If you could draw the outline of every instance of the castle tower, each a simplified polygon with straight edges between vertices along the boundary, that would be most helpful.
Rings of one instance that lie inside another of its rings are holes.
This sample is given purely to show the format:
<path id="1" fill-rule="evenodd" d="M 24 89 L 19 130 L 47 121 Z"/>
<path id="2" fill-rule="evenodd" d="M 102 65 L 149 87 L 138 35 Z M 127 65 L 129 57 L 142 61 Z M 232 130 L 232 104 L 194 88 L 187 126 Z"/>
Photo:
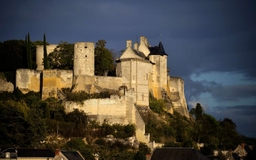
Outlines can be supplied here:
<path id="1" fill-rule="evenodd" d="M 165 52 L 162 43 L 160 42 L 158 46 L 148 48 L 150 49 L 149 60 L 155 64 L 154 66 L 153 64 L 153 73 L 151 76 L 151 83 L 150 85 L 153 91 L 154 96 L 161 99 L 162 97 L 162 89 L 168 90 L 167 87 L 167 79 L 168 75 L 167 66 L 167 56 L 168 56 Z"/>
<path id="2" fill-rule="evenodd" d="M 94 43 L 92 42 L 76 42 L 74 45 L 74 76 L 83 75 L 95 76 L 94 75 Z"/>
<path id="3" fill-rule="evenodd" d="M 44 48 L 43 50 L 44 46 L 42 45 L 37 45 L 36 48 L 36 62 L 37 66 L 36 70 L 40 70 L 38 71 L 44 70 L 43 57 L 44 59 Z M 46 45 L 47 55 L 48 55 L 52 52 L 53 52 L 56 47 L 59 45 L 55 44 L 52 44 L 50 45 Z"/>

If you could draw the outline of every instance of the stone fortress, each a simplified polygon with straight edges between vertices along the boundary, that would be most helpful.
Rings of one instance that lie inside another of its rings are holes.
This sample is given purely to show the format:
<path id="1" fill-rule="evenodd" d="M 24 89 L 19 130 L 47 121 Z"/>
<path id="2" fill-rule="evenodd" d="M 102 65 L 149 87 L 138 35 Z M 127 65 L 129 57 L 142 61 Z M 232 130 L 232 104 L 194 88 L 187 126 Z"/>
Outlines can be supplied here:
<path id="1" fill-rule="evenodd" d="M 77 108 L 84 111 L 90 117 L 102 123 L 106 120 L 110 124 L 118 123 L 121 124 L 136 124 L 136 138 L 142 142 L 149 143 L 149 134 L 145 134 L 145 124 L 139 112 L 138 107 L 149 107 L 149 98 L 150 94 L 158 99 L 165 99 L 168 103 L 168 112 L 173 113 L 174 110 L 187 117 L 189 117 L 184 91 L 184 83 L 182 79 L 178 77 L 170 77 L 168 72 L 167 63 L 167 55 L 161 42 L 155 47 L 150 46 L 146 37 L 141 35 L 140 42 L 132 44 L 131 40 L 126 40 L 126 48 L 120 57 L 116 61 L 116 77 L 98 76 L 94 75 L 94 42 L 78 42 L 74 44 L 74 66 L 73 70 L 62 70 L 54 69 L 44 70 L 43 61 L 43 46 L 37 46 L 36 54 L 37 70 L 21 69 L 16 70 L 16 85 L 24 94 L 29 91 L 42 92 L 42 99 L 50 97 L 58 98 L 62 88 L 73 88 L 73 92 L 80 91 L 84 91 L 88 93 L 98 93 L 105 89 L 119 91 L 120 95 L 113 95 L 109 98 L 99 99 L 90 99 L 80 103 L 72 102 L 68 101 L 64 102 L 66 112 L 70 112 Z M 58 45 L 47 45 L 47 54 L 51 53 Z"/>

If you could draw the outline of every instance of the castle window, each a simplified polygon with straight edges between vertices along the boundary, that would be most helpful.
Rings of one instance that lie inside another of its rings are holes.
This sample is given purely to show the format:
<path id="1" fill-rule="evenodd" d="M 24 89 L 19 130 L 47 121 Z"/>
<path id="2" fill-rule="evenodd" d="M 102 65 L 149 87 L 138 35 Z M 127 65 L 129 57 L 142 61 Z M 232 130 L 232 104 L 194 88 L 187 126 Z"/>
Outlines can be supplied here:
<path id="1" fill-rule="evenodd" d="M 87 58 L 87 55 L 84 56 Z"/>
<path id="2" fill-rule="evenodd" d="M 83 47 L 86 48 L 87 48 L 87 46 Z"/>

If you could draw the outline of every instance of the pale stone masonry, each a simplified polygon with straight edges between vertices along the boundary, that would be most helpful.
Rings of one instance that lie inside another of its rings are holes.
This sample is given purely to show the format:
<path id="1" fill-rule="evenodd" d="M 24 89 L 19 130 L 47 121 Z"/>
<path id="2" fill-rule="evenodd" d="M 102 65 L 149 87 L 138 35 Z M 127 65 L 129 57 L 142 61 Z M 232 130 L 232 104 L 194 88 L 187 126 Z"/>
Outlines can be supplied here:
<path id="1" fill-rule="evenodd" d="M 41 91 L 43 99 L 50 97 L 58 98 L 58 94 L 62 88 L 73 88 L 73 92 L 80 91 L 84 91 L 91 94 L 107 90 L 118 91 L 119 95 L 113 95 L 107 99 L 93 99 L 87 100 L 82 103 L 70 102 L 64 102 L 66 112 L 70 112 L 77 108 L 84 111 L 89 116 L 95 119 L 101 123 L 105 120 L 111 124 L 115 123 L 124 124 L 136 124 L 136 136 L 138 140 L 143 142 L 148 143 L 149 139 L 149 134 L 145 135 L 145 124 L 136 106 L 141 106 L 148 107 L 150 94 L 158 99 L 164 99 L 169 102 L 169 112 L 173 114 L 173 110 L 177 111 L 188 118 L 189 116 L 184 91 L 184 81 L 178 77 L 170 77 L 168 72 L 167 63 L 167 55 L 161 41 L 158 46 L 150 47 L 148 40 L 145 36 L 141 36 L 140 41 L 133 44 L 131 40 L 127 40 L 125 49 L 121 56 L 116 61 L 116 77 L 98 76 L 94 75 L 94 42 L 78 42 L 74 44 L 74 66 L 73 70 L 44 70 L 43 65 L 43 46 L 37 46 L 37 71 L 26 69 L 18 69 L 16 72 L 16 86 L 24 93 L 31 91 L 37 92 Z M 48 54 L 54 50 L 57 45 L 50 45 L 46 47 Z"/>

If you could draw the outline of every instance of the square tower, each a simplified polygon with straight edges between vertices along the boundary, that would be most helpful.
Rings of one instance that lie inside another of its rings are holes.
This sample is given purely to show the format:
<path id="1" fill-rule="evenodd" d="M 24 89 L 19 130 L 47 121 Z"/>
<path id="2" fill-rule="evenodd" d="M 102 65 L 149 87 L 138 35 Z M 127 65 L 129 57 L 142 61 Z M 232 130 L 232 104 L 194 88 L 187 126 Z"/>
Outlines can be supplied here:
<path id="1" fill-rule="evenodd" d="M 94 43 L 92 42 L 76 42 L 74 46 L 74 76 L 83 75 L 95 76 L 94 75 Z"/>

